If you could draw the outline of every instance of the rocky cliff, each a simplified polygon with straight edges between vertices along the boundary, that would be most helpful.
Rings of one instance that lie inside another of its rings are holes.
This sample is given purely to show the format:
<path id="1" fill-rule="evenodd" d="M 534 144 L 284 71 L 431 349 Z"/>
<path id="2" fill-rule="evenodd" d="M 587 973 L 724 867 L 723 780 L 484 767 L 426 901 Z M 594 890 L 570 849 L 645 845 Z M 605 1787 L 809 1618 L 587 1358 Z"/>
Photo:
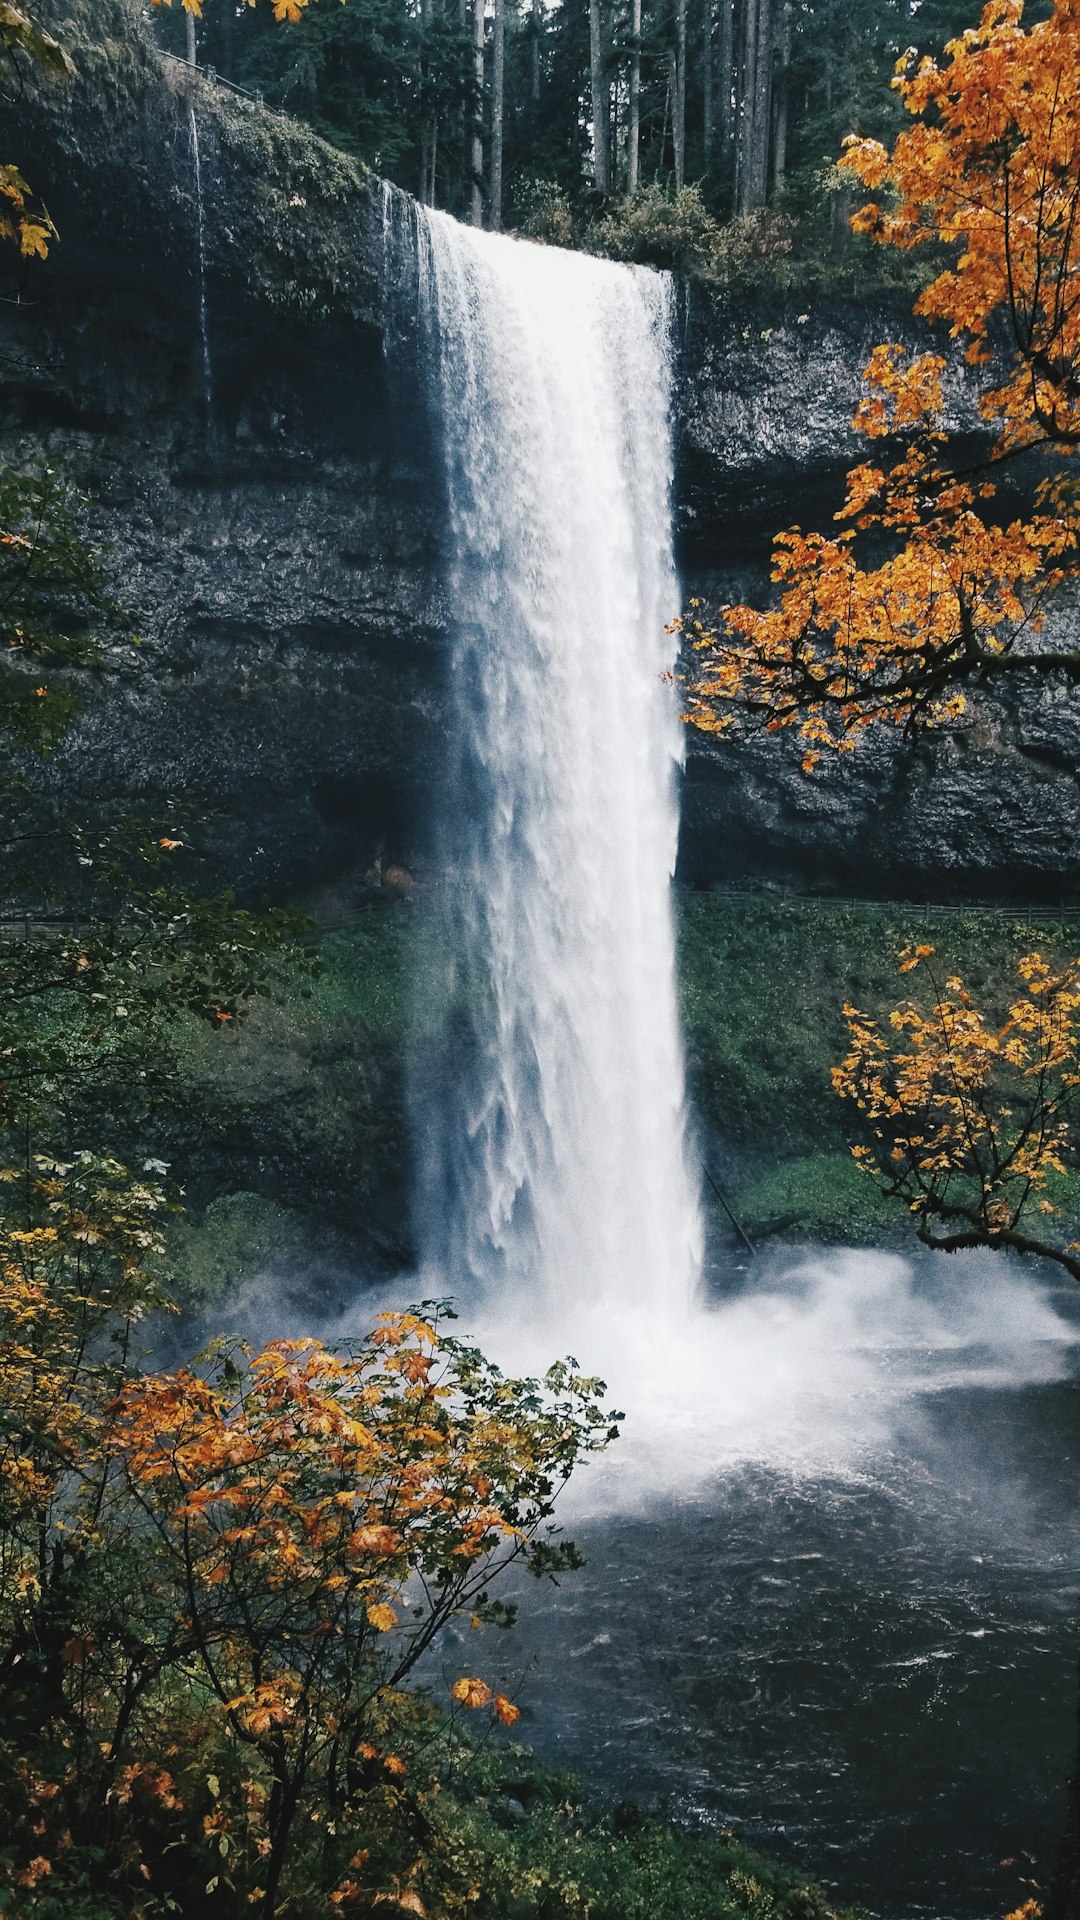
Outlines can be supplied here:
<path id="1" fill-rule="evenodd" d="M 214 816 L 204 835 L 208 871 L 256 891 L 348 884 L 377 857 L 413 863 L 439 782 L 443 653 L 439 495 L 405 342 L 387 341 L 382 190 L 303 128 L 156 53 L 147 24 L 125 1 L 66 0 L 62 20 L 79 72 L 67 87 L 34 88 L 2 109 L 2 142 L 47 200 L 61 240 L 0 320 L 10 372 L 0 402 L 4 450 L 16 459 L 43 447 L 88 498 L 90 531 L 111 550 L 111 566 L 145 644 L 116 688 L 91 703 L 63 770 L 82 798 L 177 803 Z M 838 892 L 1050 899 L 1080 891 L 1076 700 L 1046 688 L 1028 702 L 984 706 L 958 734 L 910 748 L 880 741 L 808 779 L 785 744 L 688 742 L 683 870 L 697 885 L 765 878 Z M 913 332 L 904 303 L 808 300 L 720 309 L 689 293 L 680 311 L 677 509 L 687 588 L 726 596 L 763 590 L 771 531 L 793 519 L 827 523 L 853 443 L 849 425 L 861 364 L 874 340 Z M 962 382 L 952 396 L 959 426 L 972 419 Z"/>

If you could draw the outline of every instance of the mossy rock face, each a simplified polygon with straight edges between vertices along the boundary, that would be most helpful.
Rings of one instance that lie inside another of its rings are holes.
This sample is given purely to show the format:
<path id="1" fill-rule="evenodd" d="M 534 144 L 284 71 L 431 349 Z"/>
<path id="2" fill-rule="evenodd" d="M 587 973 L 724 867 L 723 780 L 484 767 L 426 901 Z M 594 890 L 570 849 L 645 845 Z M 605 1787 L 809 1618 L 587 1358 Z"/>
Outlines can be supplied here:
<path id="1" fill-rule="evenodd" d="M 406 1083 L 411 972 L 417 935 L 413 910 L 407 905 L 364 913 L 346 930 L 321 941 L 319 972 L 283 969 L 270 998 L 254 1007 L 233 1031 L 211 1035 L 191 1029 L 186 1070 L 209 1123 L 184 1146 L 180 1167 L 189 1194 L 190 1212 L 174 1233 L 174 1262 L 181 1295 L 194 1305 L 224 1300 L 255 1279 L 309 1286 L 327 1298 L 408 1266 L 412 1259 Z"/>
<path id="2" fill-rule="evenodd" d="M 66 254 L 96 252 L 99 271 L 121 273 L 149 240 L 154 271 L 169 268 L 189 280 L 196 204 L 190 115 L 195 114 L 202 175 L 205 261 L 211 281 L 245 294 L 293 321 L 377 324 L 380 310 L 372 191 L 366 169 L 297 122 L 247 99 L 157 51 L 151 24 L 133 0 L 44 0 L 40 16 L 69 50 L 76 72 L 67 84 L 40 83 L 30 75 L 24 97 L 0 110 L 0 135 L 52 210 Z"/>
<path id="3" fill-rule="evenodd" d="M 933 942 L 945 974 L 961 973 L 979 1003 L 995 1004 L 1008 994 L 1018 957 L 1036 947 L 1064 962 L 1080 948 L 1080 924 L 1041 922 L 1035 926 L 1004 914 L 963 912 L 934 915 L 901 906 L 852 906 L 768 896 L 732 898 L 714 894 L 684 895 L 679 914 L 680 965 L 689 1080 L 696 1109 L 727 1197 L 751 1238 L 780 1231 L 806 1239 L 911 1245 L 912 1225 L 904 1206 L 886 1200 L 872 1180 L 857 1169 L 849 1152 L 859 1117 L 834 1094 L 829 1071 L 847 1052 L 846 1001 L 874 1014 L 889 1010 L 921 989 L 921 977 L 900 978 L 898 952 L 909 944 Z M 1080 1209 L 1075 1180 L 1069 1177 L 1053 1195 L 1070 1220 Z M 717 1227 L 726 1229 L 722 1210 L 716 1205 Z"/>
<path id="4" fill-rule="evenodd" d="M 217 1299 L 261 1272 L 292 1274 L 315 1265 L 330 1276 L 376 1277 L 411 1265 L 409 1076 L 434 1043 L 425 1029 L 424 969 L 437 949 L 437 918 L 422 896 L 362 912 L 319 942 L 320 972 L 282 973 L 272 1000 L 256 1008 L 233 1032 L 192 1035 L 188 1069 L 216 1124 L 184 1149 L 193 1220 L 178 1233 L 177 1249 L 182 1286 L 193 1298 Z M 893 1006 L 913 985 L 897 973 L 897 952 L 912 940 L 932 938 L 949 970 L 963 973 L 977 997 L 999 994 L 1019 955 L 1037 945 L 1058 957 L 1071 953 L 1075 930 L 1066 925 L 1033 927 L 991 915 L 954 915 L 928 925 L 903 910 L 842 908 L 793 902 L 684 895 L 679 898 L 681 988 L 691 1093 L 711 1168 L 749 1236 L 910 1246 L 910 1217 L 858 1169 L 849 1152 L 851 1112 L 833 1093 L 829 1070 L 845 1051 L 844 1001 L 872 1010 Z M 1079 1209 L 1071 1177 L 1052 1195 L 1070 1219 Z M 706 1182 L 705 1199 L 722 1238 L 731 1227 Z M 438 1055 L 438 1072 L 456 1072 L 452 1035 Z"/>
<path id="5" fill-rule="evenodd" d="M 389 373 L 383 350 L 382 192 L 358 164 L 292 121 L 246 100 L 153 48 L 152 24 L 132 0 L 45 0 L 53 27 L 71 51 L 77 73 L 67 84 L 28 84 L 24 98 L 0 106 L 0 151 L 16 157 L 49 207 L 60 233 L 46 261 L 33 263 L 24 299 L 0 303 L 0 346 L 15 371 L 0 393 L 0 457 L 16 466 L 44 456 L 82 499 L 79 516 L 142 643 L 122 676 L 88 692 L 83 717 L 52 762 L 32 770 L 29 806 L 76 805 L 90 822 L 111 808 L 150 813 L 179 805 L 198 826 L 204 888 L 279 897 L 385 858 L 410 866 L 442 755 L 442 667 L 446 618 L 440 566 L 440 514 L 422 395 Z"/>

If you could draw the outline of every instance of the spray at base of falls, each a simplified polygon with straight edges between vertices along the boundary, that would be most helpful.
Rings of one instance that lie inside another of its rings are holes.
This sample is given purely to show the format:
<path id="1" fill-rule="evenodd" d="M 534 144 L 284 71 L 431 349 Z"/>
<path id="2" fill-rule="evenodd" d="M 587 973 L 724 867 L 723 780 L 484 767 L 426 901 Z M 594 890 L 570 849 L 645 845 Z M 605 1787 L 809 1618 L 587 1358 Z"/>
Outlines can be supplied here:
<path id="1" fill-rule="evenodd" d="M 670 884 L 675 860 L 680 726 L 670 676 L 676 648 L 665 630 L 679 610 L 671 533 L 670 284 L 665 276 L 479 232 L 387 195 L 387 232 L 405 221 L 418 273 L 418 328 L 445 470 L 452 628 L 447 695 L 453 744 L 437 847 L 446 879 L 440 994 L 444 1041 L 429 1051 L 454 1061 L 440 1086 L 429 1083 L 417 1102 L 425 1281 L 564 1336 L 570 1313 L 648 1310 L 659 1329 L 685 1321 L 695 1292 L 703 1241 L 698 1198 L 688 1164 Z"/>
<path id="2" fill-rule="evenodd" d="M 903 1258 L 879 1252 L 784 1253 L 756 1261 L 752 1284 L 710 1307 L 697 1294 L 703 1235 L 698 1193 L 688 1163 L 670 883 L 675 852 L 680 734 L 665 627 L 678 608 L 671 539 L 670 288 L 665 277 L 469 230 L 388 190 L 383 208 L 388 270 L 426 375 L 445 479 L 451 626 L 446 697 L 452 750 L 440 797 L 444 903 L 434 1007 L 423 1007 L 425 1074 L 415 1108 L 425 1258 L 406 1295 L 454 1295 L 467 1333 L 510 1372 L 533 1374 L 570 1349 L 628 1414 L 620 1444 L 571 1483 L 570 1507 L 629 1508 L 714 1486 L 717 1475 L 762 1462 L 797 1475 L 860 1473 L 894 1446 L 920 1401 L 942 1390 L 1058 1380 L 1074 1365 L 1078 1315 L 1035 1274 L 992 1256 Z"/>

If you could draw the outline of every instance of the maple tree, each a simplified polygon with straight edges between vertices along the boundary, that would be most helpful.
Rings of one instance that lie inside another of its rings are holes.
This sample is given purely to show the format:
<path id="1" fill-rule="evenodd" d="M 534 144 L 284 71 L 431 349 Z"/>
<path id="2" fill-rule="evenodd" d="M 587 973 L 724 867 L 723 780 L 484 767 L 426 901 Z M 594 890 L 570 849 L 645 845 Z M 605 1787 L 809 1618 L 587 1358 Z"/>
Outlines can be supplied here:
<path id="1" fill-rule="evenodd" d="M 553 1575 L 579 1564 L 574 1547 L 547 1532 L 553 1499 L 581 1454 L 605 1444 L 615 1431 L 600 1405 L 601 1384 L 563 1365 L 550 1370 L 543 1385 L 506 1381 L 478 1352 L 439 1334 L 437 1315 L 381 1315 L 369 1340 L 336 1354 L 314 1340 L 276 1341 L 239 1366 L 227 1349 L 209 1373 L 140 1378 L 125 1389 L 117 1404 L 114 1436 L 129 1486 L 163 1542 L 185 1610 L 192 1647 L 234 1739 L 260 1759 L 266 1780 L 264 1869 L 257 1876 L 262 1913 L 273 1913 L 294 1819 L 310 1781 L 316 1777 L 331 1817 L 356 1801 L 375 1778 L 404 1774 L 406 1763 L 371 1740 L 373 1707 L 399 1685 L 454 1615 L 505 1621 L 508 1611 L 489 1597 L 490 1583 L 518 1557 L 537 1575 Z M 470 1675 L 452 1689 L 456 1701 L 512 1724 L 517 1708 Z"/>
<path id="2" fill-rule="evenodd" d="M 1063 618 L 1078 568 L 1078 496 L 1073 462 L 1080 434 L 1080 4 L 1056 0 L 1047 16 L 1025 25 L 1021 0 L 990 0 L 978 24 L 948 44 L 943 60 L 902 58 L 893 84 L 911 120 L 892 145 L 851 137 L 839 165 L 873 196 L 854 217 L 855 228 L 887 248 L 931 250 L 935 263 L 915 312 L 947 328 L 979 388 L 979 413 L 992 443 L 981 462 L 956 447 L 946 423 L 950 354 L 881 342 L 871 355 L 854 424 L 870 443 L 867 457 L 849 472 L 836 533 L 785 530 L 773 543 L 773 605 L 692 606 L 682 627 L 698 653 L 688 694 L 689 720 L 714 734 L 755 727 L 798 737 L 808 775 L 827 752 L 852 753 L 868 730 L 885 724 L 913 732 L 960 723 L 973 690 L 1043 678 L 1080 681 L 1080 656 Z M 1080 1279 L 1080 1247 L 1051 1232 L 1061 1182 L 1076 1160 L 1070 1125 L 1078 1075 L 1080 963 L 1053 965 L 1035 950 L 1019 960 L 1017 984 L 999 986 L 996 1005 L 978 1006 L 960 976 L 938 980 L 931 946 L 906 949 L 900 967 L 930 981 L 929 1000 L 910 998 L 882 1018 L 848 1005 L 849 1049 L 832 1082 L 859 1114 L 866 1137 L 852 1149 L 861 1165 L 912 1212 L 920 1239 L 934 1248 L 997 1247 L 1048 1257 Z M 1080 1911 L 1080 1764 L 1071 1784 L 1065 1833 L 1044 1910 L 1050 1920 L 1075 1920 Z"/>
<path id="3" fill-rule="evenodd" d="M 1080 1280 L 1080 1246 L 1062 1247 L 1044 1231 L 1061 1209 L 1053 1197 L 1056 1178 L 1064 1179 L 1072 1147 L 1071 1114 L 1080 1082 L 1080 962 L 1055 969 L 1035 950 L 1016 961 L 1017 982 L 997 1019 L 976 1005 L 961 976 L 938 977 L 930 944 L 903 950 L 899 971 L 926 975 L 933 993 L 928 1005 L 912 999 L 890 1013 L 885 1024 L 849 1004 L 844 1009 L 850 1037 L 849 1053 L 832 1074 L 834 1088 L 862 1114 L 869 1139 L 852 1148 L 858 1162 L 912 1211 L 921 1241 L 940 1250 L 993 1245 L 1050 1258 Z"/>
<path id="4" fill-rule="evenodd" d="M 7 1175 L 25 1205 L 25 1226 L 4 1226 L 0 1264 L 0 1668 L 6 1711 L 0 1738 L 0 1788 L 10 1825 L 0 1845 L 0 1882 L 32 1911 L 39 1887 L 52 1899 L 90 1879 L 139 1911 L 143 1891 L 179 1891 L 178 1873 L 273 1915 L 298 1821 L 323 1833 L 321 1874 L 343 1868 L 342 1845 L 379 1799 L 405 1794 L 408 1764 L 394 1747 L 402 1681 L 453 1616 L 507 1623 L 513 1612 L 491 1597 L 490 1583 L 516 1558 L 542 1578 L 578 1565 L 576 1550 L 552 1529 L 552 1503 L 576 1461 L 613 1436 L 599 1384 L 559 1365 L 541 1383 L 507 1380 L 475 1351 L 441 1332 L 438 1311 L 381 1315 L 368 1338 L 335 1353 L 314 1340 L 274 1341 L 257 1353 L 217 1344 L 203 1367 L 156 1375 L 138 1371 L 132 1337 L 137 1320 L 162 1301 L 160 1220 L 168 1202 L 154 1166 L 138 1174 L 84 1154 Z M 479 1678 L 464 1673 L 451 1689 L 454 1701 L 510 1726 L 518 1709 Z M 348 1906 L 357 1882 L 345 1876 L 337 1905 Z M 183 1837 L 185 1862 L 169 1859 Z"/>
<path id="5" fill-rule="evenodd" d="M 850 138 L 839 165 L 875 194 L 852 223 L 885 247 L 943 249 L 947 262 L 918 296 L 916 313 L 944 325 L 986 380 L 978 405 L 995 441 L 982 469 L 957 466 L 945 422 L 946 355 L 881 343 L 871 356 L 854 424 L 887 455 L 850 471 L 836 535 L 789 529 L 775 541 L 772 572 L 780 593 L 774 606 L 692 607 L 683 627 L 700 655 L 689 692 L 689 717 L 708 732 L 748 725 L 798 732 L 809 772 L 825 750 L 851 751 L 867 728 L 883 722 L 914 729 L 957 721 L 971 689 L 1021 675 L 1080 678 L 1080 653 L 1047 627 L 1047 615 L 1077 572 L 1077 496 L 1070 458 L 1080 441 L 1080 277 L 1076 268 L 1080 205 L 1080 11 L 1075 0 L 1057 0 L 1049 17 L 1026 28 L 1020 0 L 991 0 L 977 25 L 949 44 L 944 61 L 901 62 L 894 84 L 913 122 L 888 150 L 876 141 Z M 1028 510 L 1011 515 L 999 492 L 998 470 L 1018 461 L 1032 491 Z"/>

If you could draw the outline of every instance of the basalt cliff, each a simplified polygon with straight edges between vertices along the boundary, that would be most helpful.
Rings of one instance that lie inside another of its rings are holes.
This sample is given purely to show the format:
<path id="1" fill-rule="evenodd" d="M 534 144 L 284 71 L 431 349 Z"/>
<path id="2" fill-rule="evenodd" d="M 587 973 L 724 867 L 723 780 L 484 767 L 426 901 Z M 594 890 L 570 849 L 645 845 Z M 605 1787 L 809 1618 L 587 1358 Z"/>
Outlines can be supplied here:
<path id="1" fill-rule="evenodd" d="M 86 516 L 143 643 L 106 697 L 90 700 L 63 774 L 84 801 L 177 806 L 202 818 L 207 873 L 252 893 L 345 892 L 374 865 L 417 866 L 440 779 L 446 627 L 440 493 L 398 285 L 391 301 L 382 186 L 298 125 L 159 54 L 134 11 L 79 2 L 63 8 L 78 73 L 67 86 L 27 87 L 2 108 L 4 157 L 16 158 L 50 208 L 60 239 L 0 318 L 7 372 L 0 401 L 4 454 L 15 460 L 44 453 L 87 498 Z M 1046 686 L 1030 697 L 980 701 L 957 732 L 918 743 L 869 739 L 855 755 L 807 778 L 790 743 L 770 739 L 722 744 L 688 731 L 681 873 L 693 885 L 779 884 L 836 894 L 1053 903 L 1080 895 L 1080 777 L 1076 697 Z M 678 301 L 676 509 L 685 589 L 727 599 L 765 590 L 771 532 L 791 522 L 828 525 L 855 442 L 849 425 L 862 365 L 875 339 L 919 337 L 906 296 L 714 301 L 685 288 Z M 960 380 L 950 398 L 957 427 L 974 424 L 972 398 Z"/>

